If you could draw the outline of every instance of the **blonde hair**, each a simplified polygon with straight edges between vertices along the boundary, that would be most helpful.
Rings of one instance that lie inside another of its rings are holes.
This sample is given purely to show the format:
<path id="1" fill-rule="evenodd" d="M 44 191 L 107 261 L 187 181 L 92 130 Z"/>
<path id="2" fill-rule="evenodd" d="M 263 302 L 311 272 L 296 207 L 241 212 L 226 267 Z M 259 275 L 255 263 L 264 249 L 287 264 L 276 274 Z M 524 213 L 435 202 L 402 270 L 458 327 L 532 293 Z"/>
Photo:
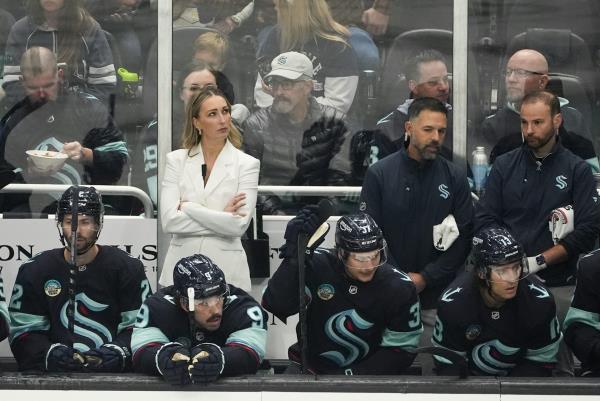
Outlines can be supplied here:
<path id="1" fill-rule="evenodd" d="M 229 108 L 231 109 L 231 105 L 222 91 L 214 86 L 210 85 L 203 88 L 197 93 L 193 97 L 186 108 L 186 119 L 184 125 L 182 136 L 182 140 L 183 148 L 190 150 L 200 143 L 201 135 L 195 127 L 192 120 L 199 115 L 203 103 L 209 98 L 214 96 L 218 96 L 224 99 Z M 234 147 L 240 149 L 242 145 L 242 137 L 240 132 L 230 120 L 229 134 L 227 139 L 231 142 Z"/>
<path id="2" fill-rule="evenodd" d="M 198 36 L 194 41 L 194 52 L 207 51 L 216 55 L 221 59 L 221 64 L 217 66 L 211 66 L 220 71 L 224 66 L 229 48 L 229 41 L 225 36 L 218 32 L 207 32 Z"/>
<path id="3" fill-rule="evenodd" d="M 280 52 L 284 52 L 297 49 L 309 41 L 317 37 L 342 43 L 349 46 L 346 40 L 350 35 L 349 30 L 339 23 L 335 21 L 331 15 L 329 8 L 325 0 L 275 0 L 277 5 L 277 12 L 278 24 L 280 28 L 279 34 L 280 44 Z"/>

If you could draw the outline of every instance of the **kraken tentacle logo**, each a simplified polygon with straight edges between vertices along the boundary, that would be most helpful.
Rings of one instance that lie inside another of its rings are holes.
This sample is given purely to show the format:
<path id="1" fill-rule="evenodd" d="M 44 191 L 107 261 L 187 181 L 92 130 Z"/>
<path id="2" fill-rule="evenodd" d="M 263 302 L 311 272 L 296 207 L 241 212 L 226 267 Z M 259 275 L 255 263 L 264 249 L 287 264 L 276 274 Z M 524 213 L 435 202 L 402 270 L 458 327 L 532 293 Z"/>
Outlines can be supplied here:
<path id="1" fill-rule="evenodd" d="M 320 354 L 324 357 L 332 361 L 341 367 L 348 366 L 358 359 L 366 356 L 370 349 L 369 345 L 357 335 L 352 333 L 353 328 L 364 330 L 373 326 L 373 323 L 367 321 L 360 317 L 354 308 L 340 312 L 330 317 L 325 324 L 325 332 L 329 339 L 343 348 L 347 350 L 347 354 L 345 355 L 338 351 L 328 351 Z"/>
<path id="2" fill-rule="evenodd" d="M 75 298 L 76 307 L 75 308 L 75 318 L 74 331 L 76 335 L 89 339 L 96 346 L 93 348 L 98 348 L 104 343 L 112 341 L 112 335 L 109 329 L 100 323 L 80 314 L 78 304 L 82 305 L 89 310 L 93 312 L 100 312 L 108 308 L 109 305 L 99 303 L 91 299 L 84 293 L 78 293 Z M 60 320 L 64 327 L 68 329 L 68 320 L 66 311 L 68 303 L 68 300 L 61 309 L 60 314 Z M 73 347 L 79 351 L 85 352 L 90 349 L 89 345 L 82 343 L 74 343 Z"/>

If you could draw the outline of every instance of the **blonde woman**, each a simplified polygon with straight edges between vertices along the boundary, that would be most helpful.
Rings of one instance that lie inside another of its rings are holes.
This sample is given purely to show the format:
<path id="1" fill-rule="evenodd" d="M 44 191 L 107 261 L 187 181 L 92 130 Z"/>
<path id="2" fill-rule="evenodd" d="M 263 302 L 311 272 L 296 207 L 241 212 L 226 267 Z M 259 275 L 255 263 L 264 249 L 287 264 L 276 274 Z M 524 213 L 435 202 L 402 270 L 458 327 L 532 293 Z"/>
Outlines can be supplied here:
<path id="1" fill-rule="evenodd" d="M 184 128 L 183 148 L 168 154 L 162 189 L 160 207 L 163 230 L 173 236 L 163 266 L 159 282 L 163 286 L 172 285 L 173 266 L 183 257 L 199 253 L 208 256 L 224 271 L 228 282 L 245 290 L 250 290 L 251 285 L 247 260 L 240 238 L 247 228 L 256 204 L 259 170 L 259 161 L 239 150 L 241 143 L 241 135 L 231 122 L 231 106 L 222 92 L 213 86 L 207 86 L 196 93 L 186 107 L 186 120 Z"/>
<path id="2" fill-rule="evenodd" d="M 269 71 L 271 61 L 279 54 L 294 50 L 304 54 L 313 62 L 314 78 L 313 94 L 319 103 L 336 108 L 344 113 L 348 111 L 353 101 L 358 82 L 358 71 L 356 55 L 348 41 L 351 32 L 332 18 L 327 3 L 323 0 L 274 0 L 276 6 L 278 23 L 266 35 L 265 41 L 258 47 L 258 57 L 259 75 L 255 89 L 255 99 L 259 107 L 268 107 L 272 102 L 270 88 L 261 80 Z"/>

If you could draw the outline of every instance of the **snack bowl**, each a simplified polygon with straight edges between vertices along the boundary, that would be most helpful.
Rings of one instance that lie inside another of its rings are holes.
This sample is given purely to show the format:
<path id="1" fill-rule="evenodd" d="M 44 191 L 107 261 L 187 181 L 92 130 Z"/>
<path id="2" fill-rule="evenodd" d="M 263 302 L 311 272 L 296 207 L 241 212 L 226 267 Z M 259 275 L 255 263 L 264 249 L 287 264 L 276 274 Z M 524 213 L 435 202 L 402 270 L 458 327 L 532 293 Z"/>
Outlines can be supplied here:
<path id="1" fill-rule="evenodd" d="M 44 171 L 57 170 L 61 168 L 69 157 L 64 153 L 59 152 L 55 151 L 33 150 L 27 150 L 26 153 L 29 157 L 35 167 L 40 170 Z"/>

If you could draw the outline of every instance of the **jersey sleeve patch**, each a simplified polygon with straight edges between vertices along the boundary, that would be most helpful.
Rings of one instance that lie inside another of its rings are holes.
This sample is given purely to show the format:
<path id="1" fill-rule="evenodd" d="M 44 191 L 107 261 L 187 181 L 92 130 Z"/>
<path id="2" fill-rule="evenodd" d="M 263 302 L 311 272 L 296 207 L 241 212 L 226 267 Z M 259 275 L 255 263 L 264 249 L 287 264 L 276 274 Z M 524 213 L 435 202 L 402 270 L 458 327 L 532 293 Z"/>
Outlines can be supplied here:
<path id="1" fill-rule="evenodd" d="M 261 361 L 264 359 L 266 350 L 267 331 L 263 328 L 255 327 L 252 327 L 237 331 L 231 334 L 226 341 L 226 345 L 240 344 L 250 348 L 255 351 Z"/>
<path id="2" fill-rule="evenodd" d="M 50 331 L 50 323 L 47 317 L 38 315 L 35 315 L 18 312 L 10 312 L 10 342 L 22 335 L 22 334 L 35 331 Z"/>
<path id="3" fill-rule="evenodd" d="M 135 327 L 133 331 L 131 339 L 131 346 L 132 354 L 134 354 L 141 348 L 148 344 L 153 343 L 160 343 L 162 344 L 167 343 L 170 341 L 160 329 L 153 327 L 139 328 Z"/>

